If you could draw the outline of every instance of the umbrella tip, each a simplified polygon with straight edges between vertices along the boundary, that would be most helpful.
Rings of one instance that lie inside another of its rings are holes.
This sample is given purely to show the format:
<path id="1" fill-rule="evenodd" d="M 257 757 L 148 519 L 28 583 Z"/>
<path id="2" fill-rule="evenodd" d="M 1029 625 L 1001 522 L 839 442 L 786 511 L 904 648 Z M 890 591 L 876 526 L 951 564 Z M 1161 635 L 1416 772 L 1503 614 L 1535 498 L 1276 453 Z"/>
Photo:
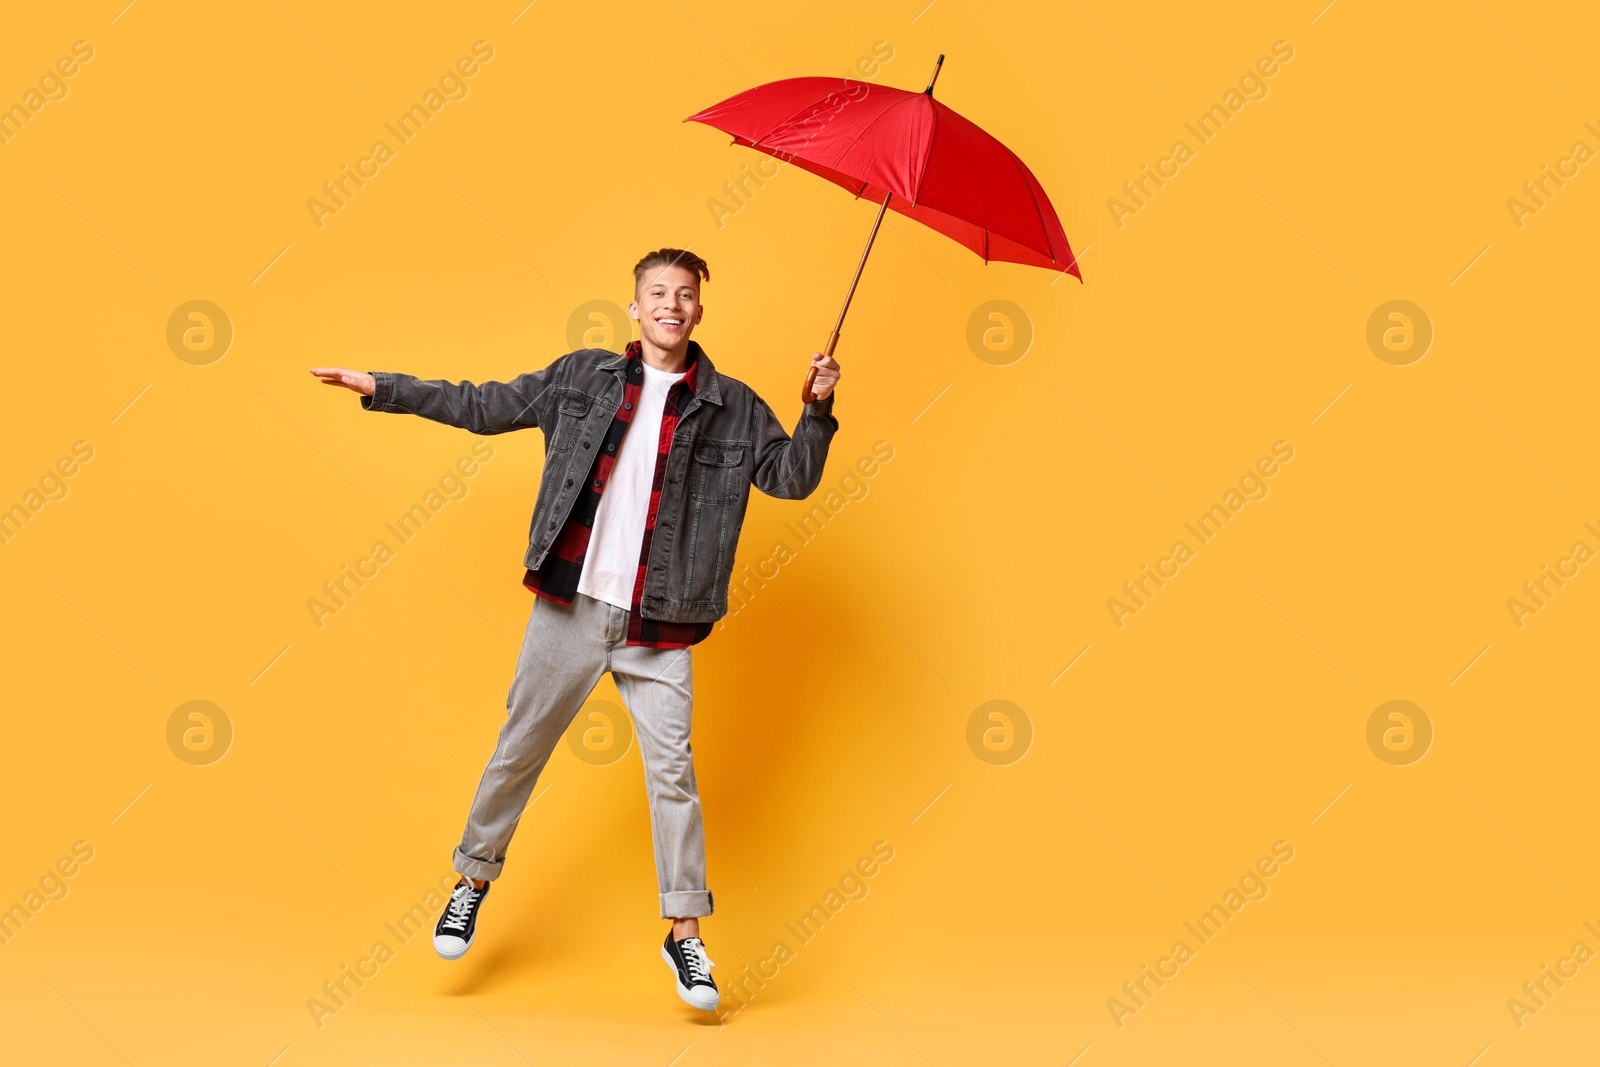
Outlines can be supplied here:
<path id="1" fill-rule="evenodd" d="M 945 58 L 944 54 L 940 53 L 937 59 L 934 70 L 927 86 L 924 91 L 925 94 L 931 97 L 933 93 L 934 86 Z"/>

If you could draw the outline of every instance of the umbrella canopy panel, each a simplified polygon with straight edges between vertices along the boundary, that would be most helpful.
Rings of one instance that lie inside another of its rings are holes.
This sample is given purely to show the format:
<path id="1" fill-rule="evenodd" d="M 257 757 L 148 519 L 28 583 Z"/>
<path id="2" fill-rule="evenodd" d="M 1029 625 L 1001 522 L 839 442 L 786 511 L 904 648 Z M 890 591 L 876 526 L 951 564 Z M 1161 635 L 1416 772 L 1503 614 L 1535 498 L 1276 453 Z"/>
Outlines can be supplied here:
<path id="1" fill-rule="evenodd" d="M 768 83 L 739 94 L 688 118 L 731 133 L 735 143 L 760 150 L 824 178 L 861 197 L 881 203 L 888 194 L 890 208 L 961 243 L 987 261 L 1003 261 L 1066 271 L 1081 279 L 1074 256 L 1047 195 L 1026 165 L 998 140 L 926 92 L 915 92 L 839 78 L 803 77 Z"/>

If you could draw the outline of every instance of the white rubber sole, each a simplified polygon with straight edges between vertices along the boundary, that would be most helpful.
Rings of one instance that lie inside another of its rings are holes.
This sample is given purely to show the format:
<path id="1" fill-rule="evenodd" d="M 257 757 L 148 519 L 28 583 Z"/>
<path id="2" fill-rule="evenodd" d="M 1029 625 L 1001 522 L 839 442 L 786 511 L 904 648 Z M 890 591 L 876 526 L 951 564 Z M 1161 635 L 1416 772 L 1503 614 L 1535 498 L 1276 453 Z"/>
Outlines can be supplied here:
<path id="1" fill-rule="evenodd" d="M 704 1011 L 715 1011 L 720 999 L 719 995 L 714 995 L 702 986 L 694 987 L 694 993 L 677 979 L 678 969 L 668 949 L 664 946 L 660 950 L 661 957 L 674 975 L 677 992 L 681 999 L 692 1007 Z"/>
<path id="2" fill-rule="evenodd" d="M 440 945 L 440 939 L 435 938 L 433 942 L 436 953 L 441 957 L 448 960 L 460 959 L 472 946 L 476 931 L 474 930 L 473 938 L 466 941 L 458 951 L 452 952 L 447 951 Z M 452 942 L 460 939 L 452 937 Z"/>

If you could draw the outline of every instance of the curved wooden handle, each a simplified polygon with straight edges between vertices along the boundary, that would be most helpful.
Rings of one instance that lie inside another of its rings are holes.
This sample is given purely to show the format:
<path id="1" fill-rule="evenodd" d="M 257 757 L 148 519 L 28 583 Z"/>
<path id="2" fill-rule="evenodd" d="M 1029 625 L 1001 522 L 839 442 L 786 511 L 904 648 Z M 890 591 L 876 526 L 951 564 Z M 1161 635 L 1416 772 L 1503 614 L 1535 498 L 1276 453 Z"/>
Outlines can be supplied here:
<path id="1" fill-rule="evenodd" d="M 818 369 L 814 365 L 808 369 L 806 378 L 801 390 L 801 398 L 804 403 L 810 403 L 818 399 L 811 389 Z M 825 358 L 832 357 L 839 339 L 839 334 L 836 329 L 830 336 L 823 353 Z"/>

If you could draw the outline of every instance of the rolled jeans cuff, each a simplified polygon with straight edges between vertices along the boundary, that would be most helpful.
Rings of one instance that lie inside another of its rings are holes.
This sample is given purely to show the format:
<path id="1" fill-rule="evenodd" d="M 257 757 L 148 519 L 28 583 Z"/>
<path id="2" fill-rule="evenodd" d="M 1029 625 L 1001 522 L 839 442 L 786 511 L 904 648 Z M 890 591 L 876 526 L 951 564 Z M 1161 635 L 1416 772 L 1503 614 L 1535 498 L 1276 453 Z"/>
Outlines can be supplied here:
<path id="1" fill-rule="evenodd" d="M 661 894 L 661 918 L 685 918 L 706 916 L 713 914 L 713 901 L 711 891 L 678 891 Z"/>
<path id="2" fill-rule="evenodd" d="M 499 877 L 503 868 L 503 862 L 486 862 L 468 857 L 458 847 L 454 852 L 452 861 L 454 870 L 470 879 L 491 881 Z"/>

